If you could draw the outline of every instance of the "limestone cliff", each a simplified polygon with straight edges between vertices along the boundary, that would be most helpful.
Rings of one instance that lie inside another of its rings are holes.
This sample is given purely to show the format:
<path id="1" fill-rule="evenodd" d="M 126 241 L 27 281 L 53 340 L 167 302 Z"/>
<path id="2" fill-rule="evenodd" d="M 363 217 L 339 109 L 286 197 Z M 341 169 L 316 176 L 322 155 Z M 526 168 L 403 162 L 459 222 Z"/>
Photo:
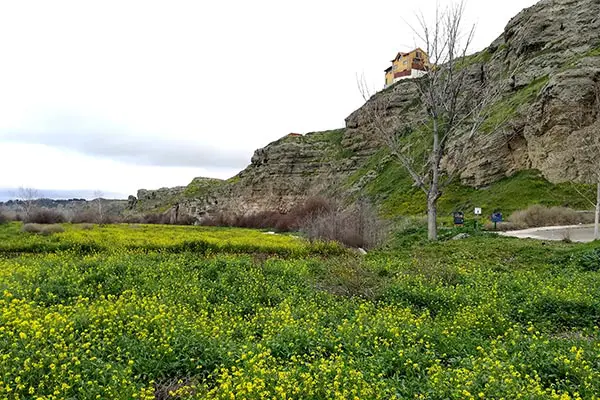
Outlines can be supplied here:
<path id="1" fill-rule="evenodd" d="M 600 0 L 544 0 L 521 12 L 509 22 L 504 31 L 489 47 L 467 59 L 471 85 L 484 78 L 503 88 L 502 98 L 492 107 L 491 119 L 506 121 L 499 130 L 477 136 L 466 144 L 459 139 L 452 144 L 449 156 L 443 161 L 446 168 L 458 168 L 457 158 L 464 158 L 467 163 L 461 163 L 459 174 L 461 183 L 473 187 L 481 187 L 522 170 L 538 169 L 546 179 L 554 183 L 583 179 L 586 167 L 578 157 L 578 149 L 582 144 L 582 136 L 600 135 Z M 186 211 L 200 218 L 207 213 L 223 210 L 244 213 L 268 209 L 285 212 L 304 197 L 316 194 L 352 194 L 378 176 L 385 159 L 374 159 L 380 152 L 368 110 L 376 99 L 385 97 L 388 117 L 401 116 L 405 123 L 415 119 L 419 112 L 417 91 L 413 81 L 402 81 L 379 93 L 348 117 L 344 129 L 301 136 L 289 135 L 256 151 L 249 166 L 229 181 L 215 182 L 204 190 L 191 196 L 182 196 L 187 188 L 178 188 L 165 204 L 176 203 Z M 140 192 L 143 204 L 147 196 Z"/>
<path id="2" fill-rule="evenodd" d="M 176 199 L 180 212 L 191 214 L 200 218 L 213 212 L 220 211 L 241 214 L 251 213 L 263 210 L 275 210 L 285 213 L 297 202 L 309 196 L 332 194 L 342 189 L 344 181 L 364 163 L 370 153 L 359 150 L 367 146 L 359 140 L 345 140 L 344 135 L 345 129 L 331 131 L 311 133 L 304 135 L 288 135 L 275 142 L 255 151 L 249 166 L 234 177 L 226 181 L 216 182 L 206 190 L 188 197 Z"/>

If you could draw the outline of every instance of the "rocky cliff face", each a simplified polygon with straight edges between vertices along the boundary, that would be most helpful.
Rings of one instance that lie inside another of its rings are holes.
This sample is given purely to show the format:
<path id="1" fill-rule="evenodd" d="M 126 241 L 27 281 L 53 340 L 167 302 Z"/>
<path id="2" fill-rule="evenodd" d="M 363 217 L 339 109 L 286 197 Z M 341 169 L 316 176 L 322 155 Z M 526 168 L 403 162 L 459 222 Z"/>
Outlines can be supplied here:
<path id="1" fill-rule="evenodd" d="M 505 128 L 492 139 L 492 143 L 506 144 L 489 149 L 495 156 L 471 155 L 472 163 L 461 176 L 468 183 L 479 185 L 521 169 L 539 169 L 545 178 L 554 183 L 581 179 L 587 168 L 578 155 L 578 149 L 584 142 L 580 139 L 588 135 L 600 135 L 599 105 L 600 81 L 600 2 L 596 0 L 544 0 L 524 11 L 510 21 L 504 33 L 486 50 L 494 54 L 487 64 L 489 68 L 518 67 L 511 82 L 513 89 L 509 96 L 518 96 L 519 92 L 531 91 L 515 112 Z M 474 172 L 481 165 L 487 166 L 478 173 Z"/>
<path id="2" fill-rule="evenodd" d="M 481 80 L 483 74 L 498 88 L 503 88 L 503 95 L 492 107 L 491 119 L 505 121 L 501 128 L 489 134 L 483 132 L 468 143 L 456 140 L 444 164 L 450 169 L 455 168 L 461 158 L 460 177 L 463 184 L 479 187 L 524 169 L 537 169 L 552 183 L 581 179 L 587 166 L 576 155 L 585 135 L 599 135 L 600 49 L 600 3 L 596 0 L 544 0 L 522 12 L 510 21 L 502 35 L 483 51 L 468 58 L 469 80 L 467 90 Z M 390 121 L 399 115 L 410 124 L 420 116 L 412 104 L 417 96 L 414 83 L 403 82 L 377 95 L 371 100 L 390 105 L 387 110 Z M 368 110 L 372 106 L 368 103 L 347 118 L 348 135 L 374 135 L 374 129 Z"/>
<path id="3" fill-rule="evenodd" d="M 364 163 L 369 153 L 356 150 L 366 147 L 359 139 L 345 140 L 344 129 L 331 131 L 311 133 L 301 136 L 289 135 L 260 149 L 256 150 L 248 167 L 233 178 L 213 185 L 202 193 L 186 199 L 179 203 L 180 209 L 200 218 L 217 211 L 222 211 L 235 214 L 246 214 L 266 210 L 274 210 L 285 213 L 297 203 L 306 197 L 331 194 L 339 190 L 346 179 Z"/>
<path id="4" fill-rule="evenodd" d="M 524 169 L 537 169 L 551 182 L 582 180 L 588 168 L 578 156 L 578 149 L 587 135 L 600 135 L 600 0 L 543 0 L 513 18 L 499 37 L 484 51 L 469 57 L 467 65 L 471 86 L 484 78 L 503 90 L 501 99 L 492 106 L 490 121 L 504 121 L 501 128 L 478 136 L 467 142 L 457 138 L 443 164 L 449 169 L 459 169 L 461 183 L 474 187 L 480 187 Z M 284 213 L 298 201 L 315 194 L 353 193 L 377 176 L 380 162 L 373 159 L 379 147 L 369 108 L 384 97 L 389 124 L 401 119 L 406 124 L 421 118 L 415 82 L 403 81 L 377 94 L 362 107 L 347 118 L 345 129 L 297 136 L 287 136 L 256 151 L 249 166 L 232 179 L 212 184 L 200 193 L 186 197 L 179 196 L 187 189 L 177 188 L 178 194 L 169 197 L 186 211 L 200 218 L 208 213 L 219 211 L 245 213 L 263 210 L 279 210 Z M 139 193 L 141 198 L 146 199 L 148 193 Z"/>

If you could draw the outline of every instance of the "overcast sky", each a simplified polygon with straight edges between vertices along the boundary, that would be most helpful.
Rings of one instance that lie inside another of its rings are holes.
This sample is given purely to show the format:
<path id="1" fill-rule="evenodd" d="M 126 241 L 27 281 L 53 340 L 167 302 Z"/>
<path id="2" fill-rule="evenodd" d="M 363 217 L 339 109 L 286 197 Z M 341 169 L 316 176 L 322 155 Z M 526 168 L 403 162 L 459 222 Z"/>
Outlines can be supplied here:
<path id="1" fill-rule="evenodd" d="M 107 193 L 134 194 L 138 188 L 186 185 L 195 176 L 229 178 L 249 164 L 253 151 L 288 133 L 334 129 L 344 126 L 344 119 L 363 103 L 356 84 L 356 74 L 364 74 L 373 88 L 382 89 L 384 70 L 397 51 L 410 51 L 417 43 L 407 23 L 414 23 L 416 11 L 429 16 L 437 0 L 413 2 L 394 0 L 308 0 L 170 1 L 97 0 L 52 1 L 0 0 L 0 188 L 24 186 L 42 189 L 101 190 Z M 510 18 L 536 0 L 471 1 L 467 5 L 467 22 L 478 24 L 473 51 L 482 49 L 500 34 Z M 438 0 L 442 6 L 450 1 Z"/>

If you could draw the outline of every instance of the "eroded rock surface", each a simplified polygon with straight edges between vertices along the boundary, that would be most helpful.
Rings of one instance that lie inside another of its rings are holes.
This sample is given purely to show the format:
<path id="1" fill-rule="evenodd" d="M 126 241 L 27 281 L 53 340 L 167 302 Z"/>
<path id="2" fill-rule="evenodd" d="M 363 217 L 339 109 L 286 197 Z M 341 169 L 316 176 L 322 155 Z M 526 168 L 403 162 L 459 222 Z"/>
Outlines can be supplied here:
<path id="1" fill-rule="evenodd" d="M 444 168 L 456 171 L 463 184 L 480 187 L 524 169 L 537 169 L 553 183 L 584 179 L 587 166 L 578 154 L 586 136 L 600 134 L 600 0 L 543 0 L 521 12 L 509 22 L 504 31 L 486 50 L 469 58 L 469 85 L 473 87 L 485 79 L 502 91 L 502 97 L 494 106 L 495 117 L 505 120 L 501 128 L 479 133 L 469 140 L 458 139 L 451 143 L 449 154 L 443 161 Z M 368 162 L 380 147 L 370 111 L 376 101 L 385 99 L 387 123 L 408 125 L 423 118 L 414 81 L 403 81 L 377 94 L 347 118 L 345 129 L 302 136 L 289 135 L 256 151 L 249 166 L 232 179 L 216 183 L 193 197 L 180 196 L 187 189 L 181 188 L 138 193 L 139 203 L 155 201 L 159 197 L 174 201 L 187 212 L 200 218 L 214 212 L 246 213 L 264 210 L 278 210 L 285 212 L 308 196 L 317 194 L 329 196 L 342 193 L 347 197 L 377 177 L 379 166 Z"/>

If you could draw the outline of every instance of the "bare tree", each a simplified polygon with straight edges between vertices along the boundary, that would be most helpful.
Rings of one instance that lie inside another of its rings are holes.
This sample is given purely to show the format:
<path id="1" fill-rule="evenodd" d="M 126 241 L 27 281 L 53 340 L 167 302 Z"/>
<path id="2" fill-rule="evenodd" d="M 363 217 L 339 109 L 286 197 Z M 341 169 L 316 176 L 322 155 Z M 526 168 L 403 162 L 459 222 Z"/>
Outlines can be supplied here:
<path id="1" fill-rule="evenodd" d="M 41 195 L 39 191 L 33 188 L 25 187 L 19 187 L 17 193 L 17 197 L 21 204 L 21 209 L 22 207 L 26 220 L 30 215 L 35 206 L 35 200 L 40 199 Z"/>
<path id="2" fill-rule="evenodd" d="M 105 194 L 101 191 L 99 190 L 95 190 L 93 195 L 94 195 L 97 205 L 98 219 L 98 223 L 102 223 L 104 219 L 103 217 L 102 200 L 102 196 Z"/>
<path id="3" fill-rule="evenodd" d="M 449 142 L 459 137 L 466 142 L 478 134 L 492 112 L 490 105 L 499 99 L 504 89 L 502 84 L 491 84 L 482 66 L 479 79 L 473 80 L 472 70 L 468 68 L 467 54 L 474 35 L 474 26 L 465 32 L 463 28 L 464 1 L 444 8 L 438 6 L 432 23 L 428 22 L 423 15 L 418 16 L 418 28 L 413 28 L 414 33 L 423 45 L 431 63 L 423 77 L 409 80 L 415 85 L 418 98 L 409 118 L 404 115 L 390 115 L 389 110 L 393 108 L 393 96 L 377 95 L 371 96 L 363 79 L 359 81 L 359 88 L 365 100 L 371 102 L 365 108 L 377 134 L 393 156 L 409 174 L 415 186 L 422 190 L 427 197 L 428 236 L 429 240 L 437 240 L 437 203 L 444 189 L 461 169 L 461 156 L 453 169 L 442 168 L 442 161 L 449 151 Z M 496 121 L 496 126 L 487 128 L 487 132 L 497 130 L 502 121 Z"/>

